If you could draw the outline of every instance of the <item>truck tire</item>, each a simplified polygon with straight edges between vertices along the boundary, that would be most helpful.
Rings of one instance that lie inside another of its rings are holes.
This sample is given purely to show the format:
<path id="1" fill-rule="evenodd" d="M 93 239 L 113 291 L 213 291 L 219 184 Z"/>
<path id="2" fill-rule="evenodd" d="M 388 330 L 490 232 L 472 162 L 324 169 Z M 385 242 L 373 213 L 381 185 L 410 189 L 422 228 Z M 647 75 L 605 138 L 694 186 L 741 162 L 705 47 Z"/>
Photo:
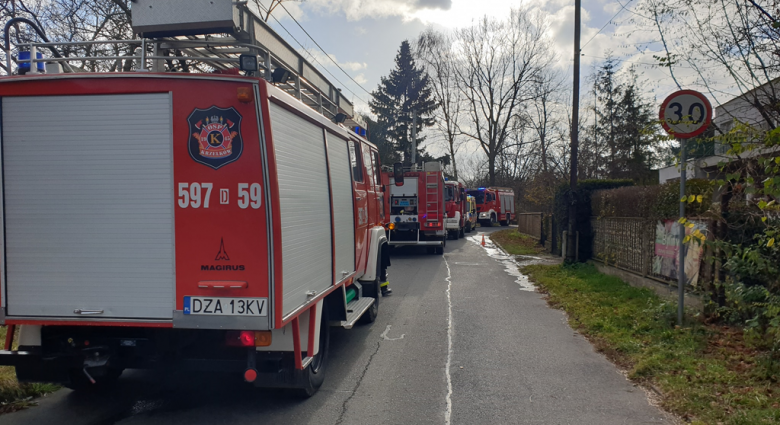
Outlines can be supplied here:
<path id="1" fill-rule="evenodd" d="M 466 233 L 470 233 L 472 230 L 472 225 L 470 221 L 466 223 L 465 230 Z"/>
<path id="2" fill-rule="evenodd" d="M 442 245 L 434 248 L 434 254 L 437 255 L 443 255 L 445 246 L 446 246 L 446 238 L 442 243 Z"/>
<path id="3" fill-rule="evenodd" d="M 327 303 L 323 303 L 319 340 L 319 349 L 318 353 L 308 367 L 302 372 L 301 381 L 301 387 L 295 389 L 294 392 L 298 397 L 307 398 L 313 396 L 322 385 L 324 381 L 328 357 L 330 330 Z"/>
<path id="4" fill-rule="evenodd" d="M 503 227 L 506 227 L 509 223 L 509 216 L 508 213 L 505 217 L 505 219 L 500 221 L 500 225 Z"/>
<path id="5" fill-rule="evenodd" d="M 374 300 L 374 302 L 370 308 L 362 315 L 358 321 L 359 324 L 368 324 L 373 323 L 376 319 L 378 315 L 379 299 L 378 295 Z M 377 285 L 378 287 L 378 280 Z"/>

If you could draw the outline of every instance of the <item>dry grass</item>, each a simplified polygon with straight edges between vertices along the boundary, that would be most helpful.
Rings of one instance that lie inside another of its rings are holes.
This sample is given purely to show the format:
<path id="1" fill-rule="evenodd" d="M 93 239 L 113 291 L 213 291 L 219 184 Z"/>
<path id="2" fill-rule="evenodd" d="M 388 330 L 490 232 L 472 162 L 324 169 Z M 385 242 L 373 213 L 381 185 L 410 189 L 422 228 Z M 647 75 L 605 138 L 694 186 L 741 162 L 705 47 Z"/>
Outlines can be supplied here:
<path id="1" fill-rule="evenodd" d="M 537 240 L 527 235 L 518 232 L 517 229 L 505 229 L 491 234 L 490 236 L 491 240 L 498 243 L 507 253 L 514 255 L 537 255 L 545 249 L 539 245 Z"/>

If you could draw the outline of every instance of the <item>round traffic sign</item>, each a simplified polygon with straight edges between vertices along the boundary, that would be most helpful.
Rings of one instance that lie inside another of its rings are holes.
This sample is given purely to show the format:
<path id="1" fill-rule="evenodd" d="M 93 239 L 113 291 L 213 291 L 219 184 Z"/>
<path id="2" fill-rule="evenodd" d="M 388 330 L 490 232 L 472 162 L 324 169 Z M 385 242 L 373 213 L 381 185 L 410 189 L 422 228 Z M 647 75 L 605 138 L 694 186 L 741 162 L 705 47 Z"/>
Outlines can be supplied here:
<path id="1" fill-rule="evenodd" d="M 660 119 L 665 130 L 676 138 L 692 138 L 701 134 L 706 131 L 710 124 L 712 119 L 712 109 L 711 105 L 705 96 L 697 91 L 689 90 L 682 90 L 671 94 L 663 102 L 660 109 Z"/>

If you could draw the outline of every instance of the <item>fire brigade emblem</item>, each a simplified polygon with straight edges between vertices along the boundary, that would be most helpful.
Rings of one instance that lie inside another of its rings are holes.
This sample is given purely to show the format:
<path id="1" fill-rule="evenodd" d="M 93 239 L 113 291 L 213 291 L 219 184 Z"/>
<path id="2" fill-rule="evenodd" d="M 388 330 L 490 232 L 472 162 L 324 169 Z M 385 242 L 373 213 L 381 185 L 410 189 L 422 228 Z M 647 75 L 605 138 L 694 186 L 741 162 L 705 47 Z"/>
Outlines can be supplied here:
<path id="1" fill-rule="evenodd" d="M 240 157 L 243 149 L 243 143 L 241 135 L 241 116 L 233 107 L 225 109 L 213 106 L 207 109 L 195 109 L 188 118 L 189 130 L 190 135 L 188 145 L 190 156 L 197 162 L 216 169 L 235 161 Z"/>

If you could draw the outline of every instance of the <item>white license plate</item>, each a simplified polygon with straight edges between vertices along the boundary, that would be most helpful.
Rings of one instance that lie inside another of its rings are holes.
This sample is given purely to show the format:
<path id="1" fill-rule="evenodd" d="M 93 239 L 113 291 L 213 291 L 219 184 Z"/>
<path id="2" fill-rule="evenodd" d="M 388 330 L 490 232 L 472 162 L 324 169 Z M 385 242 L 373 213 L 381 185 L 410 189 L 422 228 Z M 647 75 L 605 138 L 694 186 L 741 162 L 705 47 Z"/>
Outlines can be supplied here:
<path id="1" fill-rule="evenodd" d="M 233 316 L 248 316 L 263 317 L 267 316 L 267 298 L 243 298 L 221 297 L 206 297 L 184 296 L 184 315 L 210 315 Z"/>

